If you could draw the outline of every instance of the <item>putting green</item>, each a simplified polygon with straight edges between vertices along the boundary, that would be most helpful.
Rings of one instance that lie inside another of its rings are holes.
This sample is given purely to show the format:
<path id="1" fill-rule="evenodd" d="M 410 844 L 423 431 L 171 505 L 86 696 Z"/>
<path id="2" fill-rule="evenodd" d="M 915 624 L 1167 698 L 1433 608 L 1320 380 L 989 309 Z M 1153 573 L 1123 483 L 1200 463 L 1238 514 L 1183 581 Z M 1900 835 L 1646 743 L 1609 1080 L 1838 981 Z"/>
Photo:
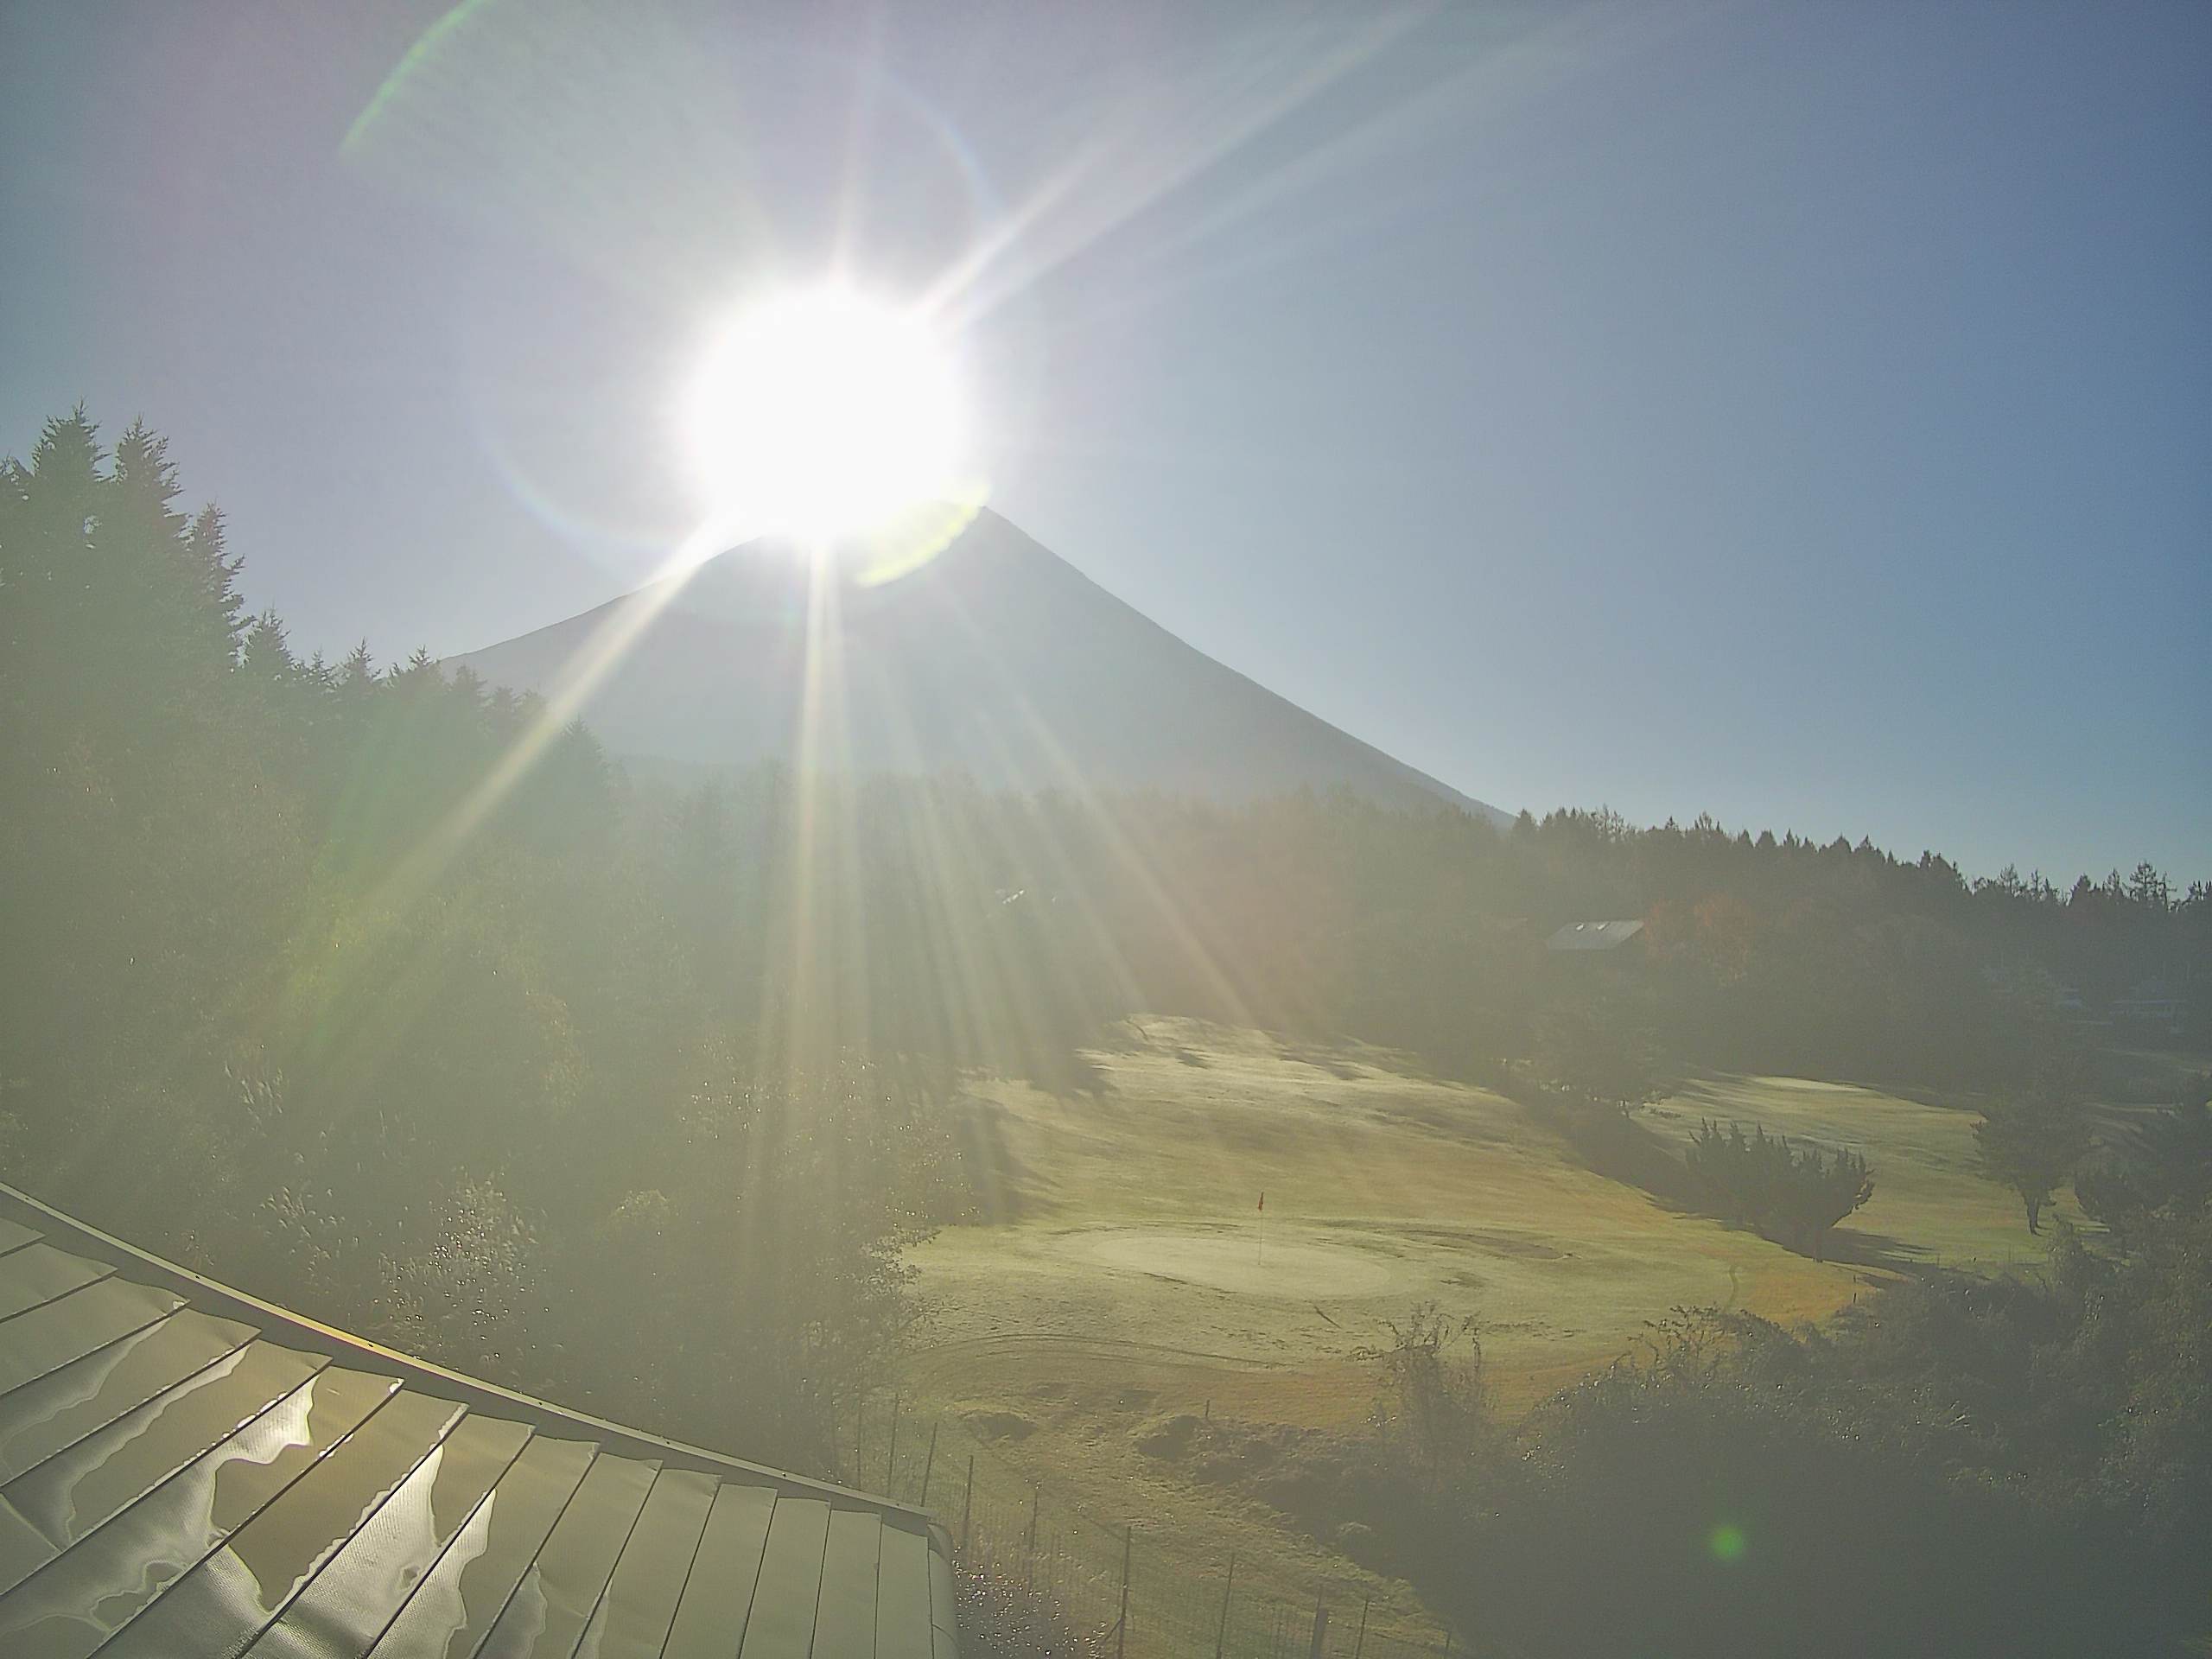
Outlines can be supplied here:
<path id="1" fill-rule="evenodd" d="M 1236 1230 L 1183 1227 L 1113 1227 L 1086 1230 L 1056 1240 L 1052 1253 L 1095 1266 L 1248 1296 L 1305 1303 L 1387 1292 L 1399 1274 L 1390 1261 L 1343 1240 L 1311 1241 L 1294 1230 L 1272 1237 L 1264 1221 Z"/>

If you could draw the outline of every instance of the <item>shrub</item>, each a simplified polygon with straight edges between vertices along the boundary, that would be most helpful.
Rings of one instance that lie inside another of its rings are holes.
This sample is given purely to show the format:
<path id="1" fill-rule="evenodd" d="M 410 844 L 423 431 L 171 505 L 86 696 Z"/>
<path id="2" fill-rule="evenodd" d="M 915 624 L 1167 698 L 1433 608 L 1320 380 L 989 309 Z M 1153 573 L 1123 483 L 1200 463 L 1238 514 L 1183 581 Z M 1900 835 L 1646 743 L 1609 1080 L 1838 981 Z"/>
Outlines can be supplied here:
<path id="1" fill-rule="evenodd" d="M 1709 1121 L 1703 1122 L 1684 1158 L 1695 1201 L 1715 1215 L 1748 1224 L 1789 1248 L 1821 1260 L 1828 1231 L 1872 1198 L 1872 1174 L 1864 1157 L 1844 1149 L 1828 1153 L 1815 1144 L 1795 1144 L 1785 1135 L 1769 1135 L 1761 1125 L 1749 1136 L 1733 1122 L 1724 1128 Z"/>
<path id="2" fill-rule="evenodd" d="M 1418 1489 L 1432 1494 L 1450 1490 L 1462 1483 L 1471 1468 L 1494 1444 L 1482 1349 L 1473 1319 L 1452 1319 L 1431 1302 L 1415 1306 L 1403 1324 L 1387 1323 L 1388 1344 L 1361 1351 L 1360 1357 L 1378 1363 L 1382 1376 L 1372 1415 L 1373 1439 L 1385 1465 Z"/>

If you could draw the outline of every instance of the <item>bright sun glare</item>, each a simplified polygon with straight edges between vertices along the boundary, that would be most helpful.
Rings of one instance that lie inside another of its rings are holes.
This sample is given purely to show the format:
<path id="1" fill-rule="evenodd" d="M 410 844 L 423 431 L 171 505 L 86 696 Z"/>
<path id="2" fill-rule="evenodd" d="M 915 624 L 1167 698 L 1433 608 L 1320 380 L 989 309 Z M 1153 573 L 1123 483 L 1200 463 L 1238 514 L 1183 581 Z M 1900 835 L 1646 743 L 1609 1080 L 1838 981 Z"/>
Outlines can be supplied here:
<path id="1" fill-rule="evenodd" d="M 963 393 L 951 353 L 924 319 L 839 287 L 792 292 L 756 303 L 741 312 L 711 344 L 696 375 L 687 413 L 693 464 L 718 517 L 751 529 L 818 539 L 864 530 L 925 499 L 953 493 L 965 435 Z"/>

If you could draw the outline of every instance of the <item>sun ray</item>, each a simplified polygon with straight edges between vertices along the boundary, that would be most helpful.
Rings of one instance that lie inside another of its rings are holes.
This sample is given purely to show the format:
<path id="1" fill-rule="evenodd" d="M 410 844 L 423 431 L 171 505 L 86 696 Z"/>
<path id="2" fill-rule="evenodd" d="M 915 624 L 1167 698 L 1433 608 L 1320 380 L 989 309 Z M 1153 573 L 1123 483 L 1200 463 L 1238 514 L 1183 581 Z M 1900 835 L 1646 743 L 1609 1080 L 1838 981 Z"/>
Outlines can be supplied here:
<path id="1" fill-rule="evenodd" d="M 932 307 L 964 327 L 995 310 L 1015 292 L 1034 283 L 1243 149 L 1313 99 L 1404 39 L 1433 14 L 1433 7 L 1414 7 L 1370 22 L 1329 49 L 1315 54 L 1310 36 L 1299 35 L 1276 50 L 1216 73 L 1221 82 L 1192 103 L 1211 112 L 1207 125 L 1195 132 L 1183 123 L 1159 121 L 1156 110 L 1125 111 L 1111 137 L 1091 140 L 1007 219 L 1009 229 L 989 236 L 932 290 Z M 995 285 L 985 279 L 1017 249 L 1026 257 Z M 1071 188 L 1079 177 L 1101 180 L 1101 188 L 1086 196 Z M 1056 225 L 1048 209 L 1059 200 L 1070 206 Z"/>

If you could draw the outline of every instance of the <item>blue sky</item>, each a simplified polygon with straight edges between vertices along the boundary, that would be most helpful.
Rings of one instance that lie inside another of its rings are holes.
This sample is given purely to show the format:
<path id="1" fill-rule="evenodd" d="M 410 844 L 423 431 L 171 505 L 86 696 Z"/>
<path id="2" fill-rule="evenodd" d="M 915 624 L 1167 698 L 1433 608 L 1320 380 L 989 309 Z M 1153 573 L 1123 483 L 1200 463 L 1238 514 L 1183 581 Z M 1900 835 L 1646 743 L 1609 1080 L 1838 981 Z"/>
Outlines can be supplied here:
<path id="1" fill-rule="evenodd" d="M 112 425 L 140 413 L 172 435 L 190 493 L 226 505 L 252 602 L 276 605 L 304 646 L 462 650 L 559 618 L 638 583 L 685 524 L 667 410 L 704 318 L 749 279 L 846 267 L 890 288 L 930 282 L 987 241 L 967 334 L 995 506 L 1097 580 L 1202 649 L 1456 786 L 1506 807 L 1607 804 L 1641 822 L 1697 814 L 2066 876 L 2152 858 L 2186 880 L 2212 869 L 2212 10 L 2198 4 L 1507 5 L 1408 10 L 1013 6 L 531 8 L 486 0 L 437 31 L 443 9 L 19 5 L 0 10 L 0 449 L 25 451 L 41 418 L 80 400 Z"/>

